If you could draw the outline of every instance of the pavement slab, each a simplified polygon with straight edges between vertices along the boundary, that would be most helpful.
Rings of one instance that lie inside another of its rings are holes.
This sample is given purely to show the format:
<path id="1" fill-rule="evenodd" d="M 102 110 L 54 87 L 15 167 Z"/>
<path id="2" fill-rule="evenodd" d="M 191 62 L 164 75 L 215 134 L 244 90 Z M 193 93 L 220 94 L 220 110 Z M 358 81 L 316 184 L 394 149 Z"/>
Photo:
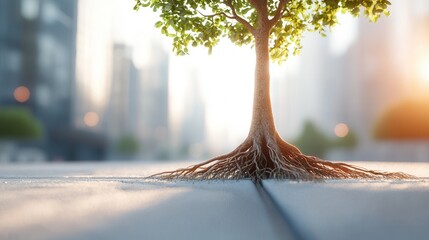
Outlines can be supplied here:
<path id="1" fill-rule="evenodd" d="M 167 182 L 147 180 L 142 177 L 155 172 L 183 166 L 179 164 L 132 164 L 126 163 L 84 164 L 20 165 L 0 166 L 0 239 L 206 239 L 281 239 L 275 228 L 251 181 L 247 180 L 239 181 L 183 182 Z"/>
<path id="2" fill-rule="evenodd" d="M 264 186 L 280 206 L 284 214 L 290 219 L 292 224 L 304 239 L 336 240 L 349 239 L 387 239 L 391 240 L 400 239 L 429 239 L 429 163 L 352 163 L 368 168 L 386 171 L 402 171 L 420 177 L 420 179 L 412 180 L 393 180 L 379 181 L 357 180 L 331 180 L 320 182 L 264 181 Z"/>

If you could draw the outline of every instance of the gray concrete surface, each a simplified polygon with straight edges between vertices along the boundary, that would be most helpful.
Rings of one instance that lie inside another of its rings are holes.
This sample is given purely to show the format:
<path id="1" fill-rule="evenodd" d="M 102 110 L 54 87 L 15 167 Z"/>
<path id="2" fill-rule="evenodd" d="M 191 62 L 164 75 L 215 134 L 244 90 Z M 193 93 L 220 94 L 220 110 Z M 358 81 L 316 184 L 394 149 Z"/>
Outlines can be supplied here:
<path id="1" fill-rule="evenodd" d="M 399 239 L 429 239 L 429 178 L 429 163 L 355 163 L 367 168 L 394 171 L 403 171 L 423 178 L 418 180 L 394 181 L 381 181 L 349 180 L 345 181 L 333 180 L 316 183 L 310 182 L 289 182 L 265 181 L 266 188 L 280 204 L 284 211 L 290 218 L 295 226 L 303 235 L 305 239 L 335 240 L 372 239 L 387 239 L 392 240 Z"/>
<path id="2" fill-rule="evenodd" d="M 20 165 L 0 165 L 0 239 L 192 239 L 281 239 L 275 224 L 250 181 L 198 182 L 161 182 L 142 178 L 156 172 L 188 165 L 191 163 L 118 163 L 91 163 Z M 423 179 L 408 181 L 360 181 L 356 180 L 316 182 L 264 181 L 264 185 L 290 217 L 295 227 L 308 239 L 429 239 L 429 179 Z M 396 163 L 363 163 L 359 164 L 369 168 L 394 171 L 400 170 L 422 177 L 429 177 L 429 163 L 406 164 Z"/>
<path id="3" fill-rule="evenodd" d="M 21 165 L 0 166 L 0 239 L 150 239 L 280 239 L 264 207 L 261 202 L 251 181 L 208 182 L 164 182 L 143 180 L 143 176 L 163 169 L 177 167 L 181 164 L 83 164 Z"/>

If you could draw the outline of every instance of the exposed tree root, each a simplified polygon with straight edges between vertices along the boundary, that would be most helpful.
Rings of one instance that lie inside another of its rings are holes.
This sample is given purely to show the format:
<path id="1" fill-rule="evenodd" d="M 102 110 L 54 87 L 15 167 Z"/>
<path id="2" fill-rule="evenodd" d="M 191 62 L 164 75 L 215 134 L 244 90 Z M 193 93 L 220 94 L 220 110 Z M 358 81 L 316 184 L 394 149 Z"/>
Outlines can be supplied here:
<path id="1" fill-rule="evenodd" d="M 287 143 L 278 136 L 274 137 L 261 136 L 255 137 L 249 137 L 239 146 L 232 152 L 186 168 L 156 174 L 151 177 L 167 180 L 177 179 L 188 180 L 232 179 L 281 179 L 304 180 L 339 179 L 404 179 L 415 178 L 414 176 L 399 172 L 392 173 L 373 171 L 343 163 L 335 163 L 322 160 L 316 157 L 304 155 L 295 147 Z"/>

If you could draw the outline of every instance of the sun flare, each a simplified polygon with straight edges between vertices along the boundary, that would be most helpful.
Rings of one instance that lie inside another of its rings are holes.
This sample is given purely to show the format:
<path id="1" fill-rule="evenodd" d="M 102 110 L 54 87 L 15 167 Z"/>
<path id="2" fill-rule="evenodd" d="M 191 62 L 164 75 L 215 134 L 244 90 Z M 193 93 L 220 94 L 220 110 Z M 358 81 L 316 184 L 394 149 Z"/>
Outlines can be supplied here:
<path id="1" fill-rule="evenodd" d="M 418 69 L 419 79 L 427 86 L 429 86 L 429 57 L 427 57 L 419 64 Z"/>

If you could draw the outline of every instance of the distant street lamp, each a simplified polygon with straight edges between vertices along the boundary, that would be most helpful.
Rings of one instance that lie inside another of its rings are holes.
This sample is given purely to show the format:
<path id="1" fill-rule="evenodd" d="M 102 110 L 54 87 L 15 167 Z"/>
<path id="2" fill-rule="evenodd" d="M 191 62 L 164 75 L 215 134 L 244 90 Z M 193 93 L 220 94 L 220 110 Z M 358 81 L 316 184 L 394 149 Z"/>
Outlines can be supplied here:
<path id="1" fill-rule="evenodd" d="M 86 126 L 90 127 L 94 127 L 98 125 L 100 120 L 99 115 L 95 112 L 87 112 L 85 115 L 83 120 Z"/>
<path id="2" fill-rule="evenodd" d="M 28 101 L 30 97 L 30 91 L 27 87 L 23 86 L 21 86 L 16 88 L 13 94 L 16 101 L 21 102 L 19 103 L 24 103 Z"/>
<path id="3" fill-rule="evenodd" d="M 349 127 L 344 123 L 340 123 L 336 125 L 334 129 L 335 135 L 340 138 L 343 138 L 347 136 L 349 132 Z"/>

